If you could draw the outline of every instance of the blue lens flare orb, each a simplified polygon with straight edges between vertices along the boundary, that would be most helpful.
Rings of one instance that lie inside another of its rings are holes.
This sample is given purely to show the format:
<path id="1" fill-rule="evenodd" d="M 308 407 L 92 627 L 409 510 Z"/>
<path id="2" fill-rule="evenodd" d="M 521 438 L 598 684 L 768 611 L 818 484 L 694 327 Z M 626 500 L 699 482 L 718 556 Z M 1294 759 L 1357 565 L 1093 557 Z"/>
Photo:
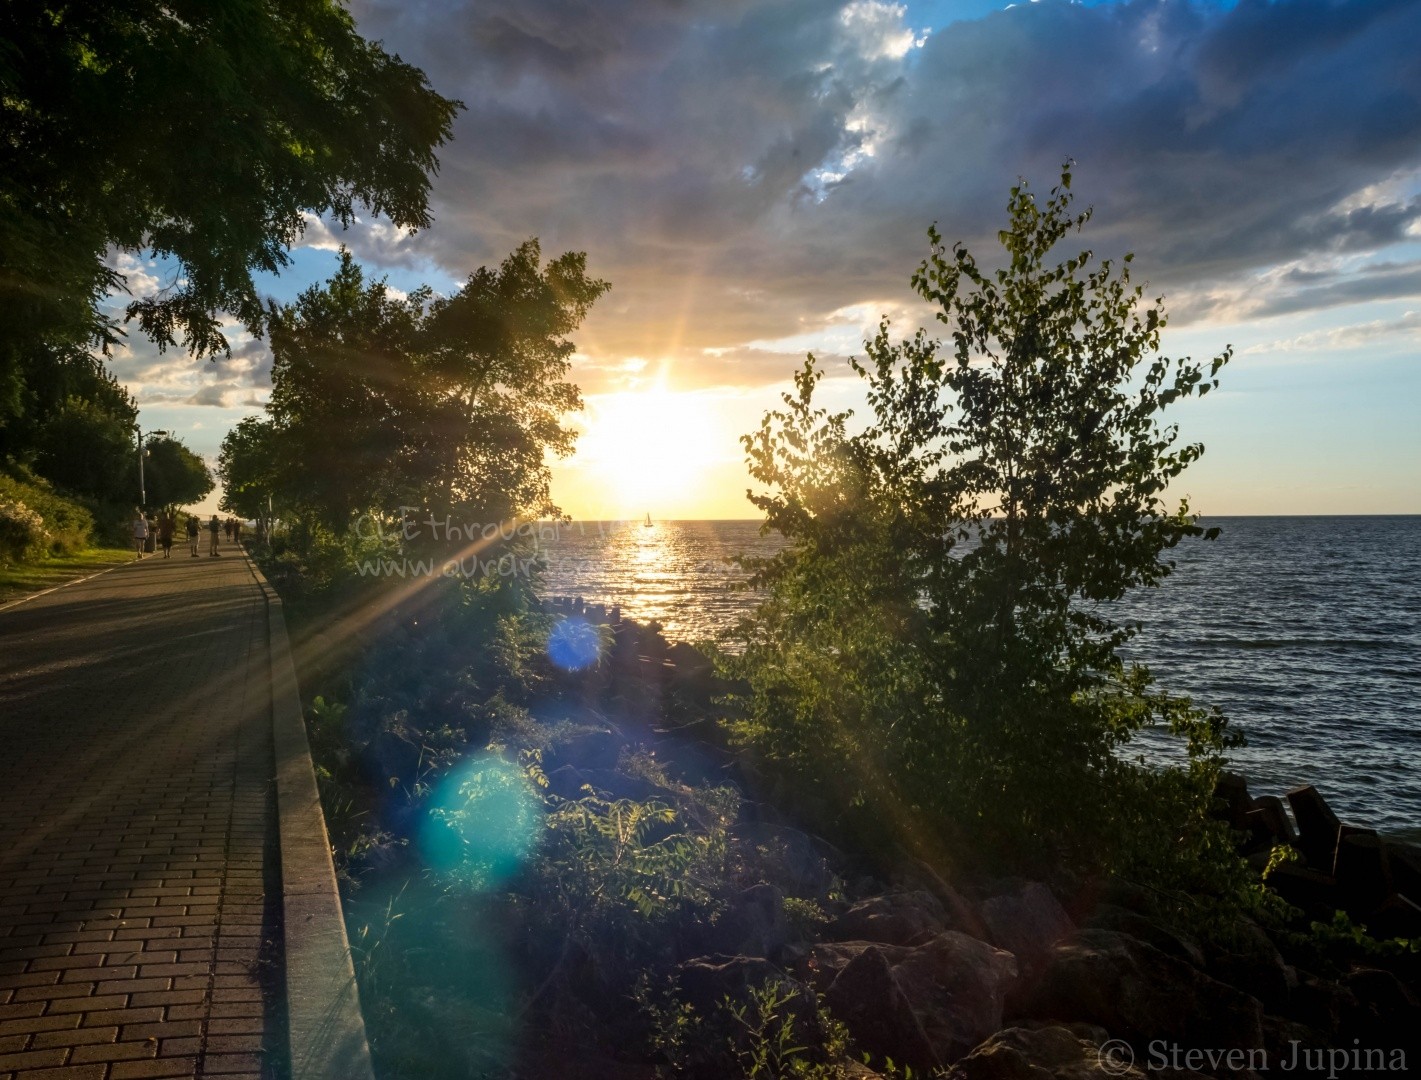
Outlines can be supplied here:
<path id="1" fill-rule="evenodd" d="M 568 617 L 561 620 L 553 627 L 548 641 L 547 652 L 554 664 L 566 671 L 581 671 L 593 666 L 598 662 L 601 654 L 601 636 L 597 628 L 580 617 Z"/>

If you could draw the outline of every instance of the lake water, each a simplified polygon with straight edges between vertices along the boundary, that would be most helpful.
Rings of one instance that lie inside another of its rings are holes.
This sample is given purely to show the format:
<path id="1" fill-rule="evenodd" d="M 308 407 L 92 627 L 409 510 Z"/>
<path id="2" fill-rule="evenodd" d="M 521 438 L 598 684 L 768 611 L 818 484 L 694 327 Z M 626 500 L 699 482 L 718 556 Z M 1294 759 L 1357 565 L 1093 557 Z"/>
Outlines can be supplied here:
<path id="1" fill-rule="evenodd" d="M 1280 793 L 1299 783 L 1315 783 L 1344 820 L 1421 839 L 1421 517 L 1212 518 L 1204 522 L 1224 529 L 1218 542 L 1186 542 L 1173 554 L 1179 569 L 1160 589 L 1141 592 L 1120 605 L 1120 616 L 1145 624 L 1131 651 L 1152 668 L 1162 685 L 1221 708 L 1250 740 L 1234 757 L 1255 793 Z M 734 588 L 742 576 L 725 561 L 738 553 L 772 554 L 778 541 L 759 536 L 758 522 L 572 523 L 545 545 L 549 563 L 544 592 L 621 605 L 625 616 L 662 622 L 669 638 L 692 640 L 714 637 L 754 603 L 754 594 Z M 1144 740 L 1146 751 L 1159 752 L 1156 740 Z"/>

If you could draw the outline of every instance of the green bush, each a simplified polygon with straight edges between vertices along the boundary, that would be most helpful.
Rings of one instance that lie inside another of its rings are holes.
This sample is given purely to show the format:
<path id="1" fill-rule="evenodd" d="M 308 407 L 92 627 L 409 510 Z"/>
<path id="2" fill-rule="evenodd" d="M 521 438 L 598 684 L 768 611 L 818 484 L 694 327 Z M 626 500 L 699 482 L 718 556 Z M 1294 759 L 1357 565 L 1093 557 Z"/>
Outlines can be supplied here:
<path id="1" fill-rule="evenodd" d="M 869 405 L 864 419 L 823 409 L 818 390 L 825 373 L 812 356 L 795 377 L 795 388 L 744 442 L 768 526 L 789 541 L 781 554 L 757 566 L 766 600 L 744 624 L 726 666 L 743 690 L 731 733 L 808 792 L 831 793 L 830 807 L 863 807 L 852 819 L 940 864 L 970 861 L 996 872 L 1035 874 L 1129 872 L 1183 885 L 1202 863 L 1224 865 L 1221 831 L 1205 815 L 1224 752 L 1237 741 L 1219 713 L 1156 687 L 1148 671 L 1122 654 L 1135 629 L 1112 621 L 1110 605 L 1135 588 L 1155 586 L 1173 569 L 1167 553 L 1185 538 L 1209 536 L 1184 503 L 1170 503 L 1169 485 L 1203 452 L 1160 416 L 1171 404 L 1214 388 L 1229 351 L 1204 364 L 1157 355 L 1165 316 L 1130 281 L 1129 262 L 1095 262 L 1087 250 L 1052 263 L 1052 251 L 1090 217 L 1071 210 L 1070 172 L 1042 203 L 1023 184 L 1012 190 L 996 270 L 981 266 L 961 244 L 947 250 L 937 235 L 912 284 L 950 333 L 942 344 L 923 332 L 894 343 L 886 320 L 852 367 Z M 1170 731 L 1190 753 L 1185 770 L 1153 770 L 1126 757 L 1130 737 L 1147 726 Z"/>
<path id="2" fill-rule="evenodd" d="M 93 515 L 77 502 L 57 494 L 49 484 L 21 467 L 12 467 L 0 472 L 0 564 L 34 562 L 50 555 L 66 555 L 83 549 L 91 543 L 94 526 Z"/>

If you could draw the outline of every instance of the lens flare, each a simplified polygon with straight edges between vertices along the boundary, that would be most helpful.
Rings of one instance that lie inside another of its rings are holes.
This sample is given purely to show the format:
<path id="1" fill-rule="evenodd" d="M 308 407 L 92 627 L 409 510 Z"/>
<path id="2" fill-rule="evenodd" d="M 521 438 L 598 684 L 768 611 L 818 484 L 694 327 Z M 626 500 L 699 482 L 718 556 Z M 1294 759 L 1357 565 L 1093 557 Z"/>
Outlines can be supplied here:
<path id="1" fill-rule="evenodd" d="M 519 767 L 492 753 L 477 757 L 449 774 L 435 792 L 430 812 L 420 831 L 420 846 L 430 867 L 458 877 L 480 889 L 493 889 L 510 880 L 531 853 L 540 834 L 543 816 L 540 801 L 529 779 Z"/>
<path id="2" fill-rule="evenodd" d="M 581 671 L 596 664 L 601 656 L 602 644 L 600 631 L 584 619 L 576 617 L 561 619 L 554 627 L 549 637 L 547 652 L 553 663 L 567 671 Z"/>

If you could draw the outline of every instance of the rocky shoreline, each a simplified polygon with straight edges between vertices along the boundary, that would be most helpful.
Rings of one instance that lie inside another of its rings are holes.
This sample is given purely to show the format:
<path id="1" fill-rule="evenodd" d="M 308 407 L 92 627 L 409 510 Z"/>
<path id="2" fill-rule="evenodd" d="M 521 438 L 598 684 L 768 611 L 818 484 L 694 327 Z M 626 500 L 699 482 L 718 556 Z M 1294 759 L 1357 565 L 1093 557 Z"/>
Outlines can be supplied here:
<path id="1" fill-rule="evenodd" d="M 687 745 L 701 730 L 694 725 L 627 732 L 611 726 L 549 752 L 549 780 L 568 797 L 587 786 L 625 797 L 676 796 L 615 766 L 633 745 L 656 754 L 678 781 L 731 780 L 745 791 L 749 815 L 735 830 L 734 842 L 774 856 L 777 873 L 822 907 L 828 919 L 810 934 L 786 915 L 787 890 L 770 882 L 755 883 L 733 898 L 709 937 L 674 968 L 684 999 L 703 1011 L 723 1000 L 739 1000 L 767 978 L 820 996 L 863 1053 L 913 1068 L 916 1075 L 947 1074 L 961 1080 L 1096 1076 L 1250 1076 L 1296 1061 L 1303 1072 L 1313 1050 L 1326 1075 L 1329 1051 L 1379 1050 L 1392 1068 L 1421 1020 L 1415 953 L 1358 948 L 1358 958 L 1335 962 L 1320 948 L 1242 917 L 1202 938 L 1178 929 L 1149 891 L 1110 881 L 1066 895 L 1033 881 L 953 882 L 906 857 L 870 860 L 874 869 L 782 818 L 757 780 L 714 743 Z M 1219 812 L 1236 829 L 1241 851 L 1305 917 L 1329 924 L 1339 912 L 1367 923 L 1377 937 L 1421 937 L 1420 850 L 1341 823 L 1313 787 L 1254 798 L 1242 777 L 1226 774 L 1218 789 Z M 554 598 L 549 610 L 610 628 L 612 644 L 605 663 L 587 678 L 622 706 L 619 715 L 638 716 L 637 701 L 707 700 L 718 691 L 708 658 L 687 644 L 666 642 L 656 624 L 640 625 L 605 607 Z M 1277 843 L 1294 846 L 1303 861 L 1268 863 Z"/>

